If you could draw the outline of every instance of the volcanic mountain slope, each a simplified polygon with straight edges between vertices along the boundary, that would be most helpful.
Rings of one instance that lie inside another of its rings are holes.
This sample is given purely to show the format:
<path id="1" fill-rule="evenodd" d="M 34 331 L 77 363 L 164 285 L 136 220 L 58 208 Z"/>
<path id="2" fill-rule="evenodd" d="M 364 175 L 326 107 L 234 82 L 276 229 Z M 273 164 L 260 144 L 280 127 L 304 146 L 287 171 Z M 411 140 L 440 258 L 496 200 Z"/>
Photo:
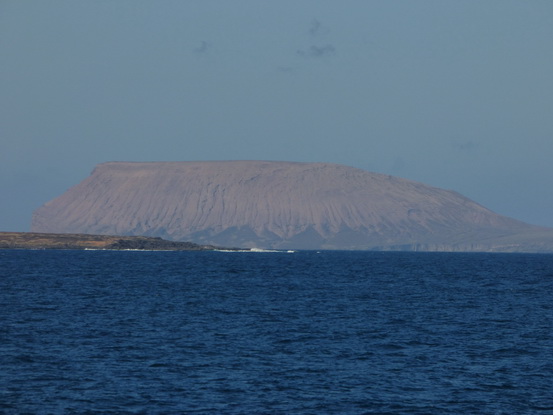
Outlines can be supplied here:
<path id="1" fill-rule="evenodd" d="M 34 212 L 32 224 L 32 232 L 81 233 L 155 236 L 204 244 L 265 248 L 300 249 L 341 249 L 499 251 L 553 251 L 553 230 L 533 226 L 496 214 L 455 192 L 432 187 L 416 182 L 336 164 L 252 161 L 214 161 L 210 162 L 111 162 L 98 165 L 89 177 L 57 198 L 47 203 Z"/>

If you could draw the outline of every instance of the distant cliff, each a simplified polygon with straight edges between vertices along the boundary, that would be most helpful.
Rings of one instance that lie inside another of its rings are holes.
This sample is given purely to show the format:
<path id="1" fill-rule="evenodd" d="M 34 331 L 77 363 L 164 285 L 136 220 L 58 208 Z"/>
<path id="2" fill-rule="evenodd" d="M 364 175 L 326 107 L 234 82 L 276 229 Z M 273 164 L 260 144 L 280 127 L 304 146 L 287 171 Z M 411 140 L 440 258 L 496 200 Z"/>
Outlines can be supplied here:
<path id="1" fill-rule="evenodd" d="M 304 249 L 418 250 L 433 251 L 518 251 L 541 252 L 553 251 L 553 230 L 533 226 L 496 214 L 458 193 L 391 176 L 378 174 L 337 164 L 251 161 L 209 162 L 161 162 L 147 163 L 113 162 L 98 165 L 89 177 L 62 195 L 34 211 L 32 226 L 34 232 L 86 233 L 158 236 L 173 240 L 184 240 L 204 244 L 265 248 Z"/>

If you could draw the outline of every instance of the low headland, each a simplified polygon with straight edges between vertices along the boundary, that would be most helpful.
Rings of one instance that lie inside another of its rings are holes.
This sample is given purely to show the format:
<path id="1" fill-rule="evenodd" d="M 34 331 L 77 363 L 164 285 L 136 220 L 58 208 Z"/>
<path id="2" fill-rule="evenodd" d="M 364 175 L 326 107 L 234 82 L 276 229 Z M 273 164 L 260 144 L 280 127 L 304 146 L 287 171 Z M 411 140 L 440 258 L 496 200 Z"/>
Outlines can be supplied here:
<path id="1" fill-rule="evenodd" d="M 237 248 L 226 248 L 209 245 L 202 245 L 190 242 L 184 242 L 170 241 L 157 237 L 131 236 L 98 235 L 86 234 L 40 233 L 28 232 L 0 232 L 0 249 L 67 250 L 146 250 L 169 251 L 202 251 L 225 250 L 237 250 Z"/>

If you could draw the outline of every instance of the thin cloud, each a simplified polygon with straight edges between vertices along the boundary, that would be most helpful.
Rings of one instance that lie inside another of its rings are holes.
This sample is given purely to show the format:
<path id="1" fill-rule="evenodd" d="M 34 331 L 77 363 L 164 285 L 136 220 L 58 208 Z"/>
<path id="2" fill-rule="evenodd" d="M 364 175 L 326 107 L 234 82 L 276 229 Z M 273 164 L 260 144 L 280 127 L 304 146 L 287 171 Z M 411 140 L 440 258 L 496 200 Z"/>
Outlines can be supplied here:
<path id="1" fill-rule="evenodd" d="M 309 33 L 313 36 L 316 36 L 328 34 L 331 31 L 318 20 L 314 18 L 311 23 L 311 25 L 309 29 Z"/>
<path id="2" fill-rule="evenodd" d="M 313 37 L 319 38 L 317 44 L 313 44 L 306 48 L 297 50 L 296 53 L 300 56 L 306 58 L 321 58 L 327 56 L 333 55 L 336 50 L 334 46 L 330 43 L 322 44 L 321 38 L 324 38 L 330 32 L 318 19 L 313 19 L 307 32 Z"/>
<path id="3" fill-rule="evenodd" d="M 297 53 L 300 56 L 308 58 L 320 58 L 331 55 L 335 54 L 335 49 L 333 45 L 328 44 L 323 46 L 311 45 L 308 49 L 302 50 L 298 50 Z"/>
<path id="4" fill-rule="evenodd" d="M 454 143 L 455 150 L 456 149 L 460 151 L 469 152 L 471 152 L 477 150 L 479 146 L 479 144 L 471 140 L 463 142 L 458 142 Z"/>
<path id="5" fill-rule="evenodd" d="M 205 41 L 201 41 L 199 46 L 197 46 L 194 50 L 195 53 L 200 54 L 206 53 L 210 47 L 210 45 L 209 43 Z"/>

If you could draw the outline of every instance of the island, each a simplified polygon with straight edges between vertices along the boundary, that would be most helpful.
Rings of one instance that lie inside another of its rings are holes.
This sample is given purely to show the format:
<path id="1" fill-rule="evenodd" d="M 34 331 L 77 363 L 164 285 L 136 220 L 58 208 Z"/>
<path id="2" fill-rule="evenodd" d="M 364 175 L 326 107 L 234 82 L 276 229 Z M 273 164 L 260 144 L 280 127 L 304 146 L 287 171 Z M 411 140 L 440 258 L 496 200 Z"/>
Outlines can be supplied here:
<path id="1" fill-rule="evenodd" d="M 159 237 L 131 236 L 99 235 L 87 234 L 46 233 L 26 232 L 0 232 L 0 249 L 22 249 L 45 250 L 49 249 L 66 250 L 144 250 L 167 251 L 202 251 L 225 250 L 233 251 L 239 248 L 224 248 L 211 245 L 202 245 L 190 242 L 167 241 Z"/>
<path id="2" fill-rule="evenodd" d="M 188 241 L 204 246 L 234 246 L 272 250 L 342 250 L 480 252 L 553 252 L 553 229 L 533 225 L 500 215 L 456 192 L 401 178 L 337 164 L 246 160 L 242 161 L 124 162 L 109 162 L 98 165 L 89 177 L 34 211 L 30 232 L 84 234 L 103 234 L 157 237 L 175 241 Z"/>

